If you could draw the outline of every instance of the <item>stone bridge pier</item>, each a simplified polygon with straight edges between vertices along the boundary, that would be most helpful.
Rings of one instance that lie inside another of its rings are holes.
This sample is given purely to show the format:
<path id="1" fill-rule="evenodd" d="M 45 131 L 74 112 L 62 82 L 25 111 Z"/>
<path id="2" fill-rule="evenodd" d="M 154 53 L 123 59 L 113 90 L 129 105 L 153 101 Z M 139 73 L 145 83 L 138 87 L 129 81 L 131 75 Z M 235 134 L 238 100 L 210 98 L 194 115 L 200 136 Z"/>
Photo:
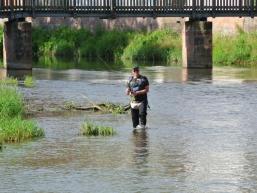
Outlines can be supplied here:
<path id="1" fill-rule="evenodd" d="M 32 28 L 31 23 L 25 21 L 25 19 L 20 19 L 18 20 L 11 20 L 4 23 L 4 30 L 3 53 L 3 57 L 4 67 L 8 69 L 19 70 L 31 70 L 32 68 Z"/>
<path id="2" fill-rule="evenodd" d="M 183 56 L 183 67 L 188 68 L 204 68 L 209 69 L 207 68 L 212 68 L 212 22 L 208 22 L 205 18 L 200 20 L 196 20 L 190 19 L 189 21 L 185 22 L 182 33 L 182 42 L 183 40 L 182 46 L 183 52 L 182 50 Z"/>

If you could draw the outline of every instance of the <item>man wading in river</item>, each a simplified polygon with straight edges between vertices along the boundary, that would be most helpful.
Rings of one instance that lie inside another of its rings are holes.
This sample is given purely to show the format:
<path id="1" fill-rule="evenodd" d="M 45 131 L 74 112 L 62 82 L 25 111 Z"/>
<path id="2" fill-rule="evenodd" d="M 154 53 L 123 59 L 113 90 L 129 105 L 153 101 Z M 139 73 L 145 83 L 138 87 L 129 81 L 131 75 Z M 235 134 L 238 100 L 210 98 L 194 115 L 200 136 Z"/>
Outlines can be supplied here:
<path id="1" fill-rule="evenodd" d="M 144 129 L 146 126 L 147 107 L 148 105 L 147 93 L 149 92 L 149 83 L 147 77 L 141 75 L 139 69 L 139 67 L 134 67 L 132 71 L 132 75 L 129 79 L 127 83 L 127 85 L 126 94 L 131 96 L 131 104 L 130 102 L 131 107 L 131 111 L 133 126 L 133 128 Z"/>

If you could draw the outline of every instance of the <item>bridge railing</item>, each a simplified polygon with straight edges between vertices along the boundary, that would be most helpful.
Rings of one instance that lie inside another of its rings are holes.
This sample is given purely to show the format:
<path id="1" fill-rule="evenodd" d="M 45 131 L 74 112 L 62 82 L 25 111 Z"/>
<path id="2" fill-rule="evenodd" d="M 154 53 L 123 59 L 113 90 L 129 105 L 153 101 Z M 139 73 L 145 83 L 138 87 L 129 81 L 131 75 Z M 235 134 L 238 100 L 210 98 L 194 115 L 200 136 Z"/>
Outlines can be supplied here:
<path id="1" fill-rule="evenodd" d="M 0 17 L 8 17 L 19 14 L 21 15 L 38 16 L 61 16 L 66 14 L 68 16 L 76 15 L 81 16 L 99 16 L 103 15 L 118 16 L 184 16 L 192 17 L 195 14 L 211 16 L 253 16 L 257 15 L 257 0 L 0 0 Z"/>

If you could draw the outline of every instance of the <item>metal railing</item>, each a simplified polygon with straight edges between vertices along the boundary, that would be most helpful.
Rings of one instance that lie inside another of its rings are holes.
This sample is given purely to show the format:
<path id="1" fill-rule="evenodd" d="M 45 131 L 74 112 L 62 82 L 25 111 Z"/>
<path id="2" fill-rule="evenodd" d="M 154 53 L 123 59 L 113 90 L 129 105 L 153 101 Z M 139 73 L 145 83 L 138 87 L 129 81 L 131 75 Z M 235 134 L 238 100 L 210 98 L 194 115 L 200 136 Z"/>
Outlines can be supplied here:
<path id="1" fill-rule="evenodd" d="M 0 18 L 12 18 L 35 17 L 96 17 L 104 18 L 125 17 L 189 17 L 194 18 L 217 17 L 223 17 L 230 16 L 237 17 L 246 16 L 253 17 L 257 15 L 257 0 L 0 0 Z"/>

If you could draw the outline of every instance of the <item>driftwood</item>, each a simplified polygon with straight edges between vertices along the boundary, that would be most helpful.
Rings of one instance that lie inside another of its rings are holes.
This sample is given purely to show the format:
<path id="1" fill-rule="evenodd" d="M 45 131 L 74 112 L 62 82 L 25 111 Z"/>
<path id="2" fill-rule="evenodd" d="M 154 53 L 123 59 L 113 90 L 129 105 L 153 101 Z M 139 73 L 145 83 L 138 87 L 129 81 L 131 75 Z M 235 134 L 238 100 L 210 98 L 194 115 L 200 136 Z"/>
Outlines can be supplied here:
<path id="1" fill-rule="evenodd" d="M 122 113 L 128 111 L 130 109 L 130 105 L 117 105 L 109 103 L 105 104 L 106 103 L 96 104 L 92 103 L 91 102 L 92 106 L 77 106 L 74 104 L 69 104 L 64 107 L 65 109 L 72 110 L 89 111 L 107 112 L 112 113 L 117 111 Z"/>

